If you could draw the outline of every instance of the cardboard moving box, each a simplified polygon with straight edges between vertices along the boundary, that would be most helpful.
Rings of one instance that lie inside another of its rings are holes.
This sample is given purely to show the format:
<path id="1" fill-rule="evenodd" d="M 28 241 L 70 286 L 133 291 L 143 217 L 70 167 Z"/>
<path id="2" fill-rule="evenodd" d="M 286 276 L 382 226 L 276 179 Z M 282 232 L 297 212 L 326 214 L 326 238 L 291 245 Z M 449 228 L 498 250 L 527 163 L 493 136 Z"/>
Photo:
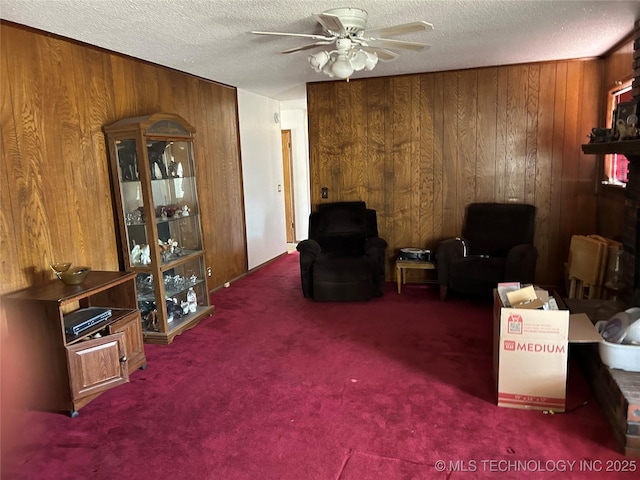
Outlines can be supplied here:
<path id="1" fill-rule="evenodd" d="M 496 290 L 494 290 L 494 377 L 497 389 L 497 405 L 503 407 L 542 410 L 550 410 L 561 412 L 565 410 L 566 388 L 569 343 L 595 343 L 601 341 L 601 337 L 588 317 L 584 314 L 571 315 L 568 310 L 551 310 L 516 308 L 508 308 L 504 306 Z M 562 306 L 562 301 L 556 297 L 556 302 Z"/>

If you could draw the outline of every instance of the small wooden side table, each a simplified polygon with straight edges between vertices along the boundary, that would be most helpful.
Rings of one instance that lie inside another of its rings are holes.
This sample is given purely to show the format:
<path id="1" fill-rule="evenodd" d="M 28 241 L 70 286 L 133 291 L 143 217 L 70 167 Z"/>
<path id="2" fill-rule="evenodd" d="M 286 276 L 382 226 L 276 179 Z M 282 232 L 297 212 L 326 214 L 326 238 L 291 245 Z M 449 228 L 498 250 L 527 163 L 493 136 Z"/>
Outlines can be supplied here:
<path id="1" fill-rule="evenodd" d="M 414 260 L 402 260 L 398 259 L 395 264 L 396 266 L 396 274 L 398 294 L 402 293 L 401 292 L 401 284 L 406 284 L 406 276 L 405 272 L 407 269 L 430 270 L 436 269 L 435 263 L 426 261 Z"/>

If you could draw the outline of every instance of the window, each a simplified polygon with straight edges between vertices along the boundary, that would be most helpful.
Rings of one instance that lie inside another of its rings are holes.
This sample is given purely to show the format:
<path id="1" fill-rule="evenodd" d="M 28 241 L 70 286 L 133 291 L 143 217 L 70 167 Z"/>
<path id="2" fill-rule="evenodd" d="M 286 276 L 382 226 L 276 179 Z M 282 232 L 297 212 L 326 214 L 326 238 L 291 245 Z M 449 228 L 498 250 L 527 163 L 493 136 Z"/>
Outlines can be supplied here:
<path id="1" fill-rule="evenodd" d="M 604 183 L 611 185 L 626 186 L 628 179 L 628 160 L 623 154 L 611 154 L 605 156 L 604 165 Z M 617 107 L 618 104 L 632 100 L 631 85 L 631 81 L 628 81 L 617 88 L 609 94 L 608 105 L 608 125 L 612 125 L 613 112 Z"/>

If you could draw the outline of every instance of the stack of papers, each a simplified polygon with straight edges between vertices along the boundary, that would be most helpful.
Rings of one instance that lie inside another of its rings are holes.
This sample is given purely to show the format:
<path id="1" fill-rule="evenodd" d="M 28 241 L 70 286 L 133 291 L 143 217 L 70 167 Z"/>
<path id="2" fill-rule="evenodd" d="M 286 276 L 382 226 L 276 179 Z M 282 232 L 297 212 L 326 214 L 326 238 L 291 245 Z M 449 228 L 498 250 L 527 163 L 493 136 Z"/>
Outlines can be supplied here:
<path id="1" fill-rule="evenodd" d="M 546 290 L 530 285 L 523 287 L 517 282 L 511 282 L 509 283 L 502 283 L 498 284 L 498 294 L 504 306 L 511 308 L 535 309 L 552 310 L 558 310 L 558 306 L 554 298 Z"/>

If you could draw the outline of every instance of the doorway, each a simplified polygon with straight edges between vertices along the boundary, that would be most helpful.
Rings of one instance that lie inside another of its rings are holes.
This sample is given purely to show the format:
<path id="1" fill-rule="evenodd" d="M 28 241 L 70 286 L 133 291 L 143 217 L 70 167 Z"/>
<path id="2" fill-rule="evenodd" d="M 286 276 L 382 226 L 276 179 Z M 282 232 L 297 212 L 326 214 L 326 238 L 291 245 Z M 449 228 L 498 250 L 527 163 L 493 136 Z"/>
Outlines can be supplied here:
<path id="1" fill-rule="evenodd" d="M 286 240 L 289 245 L 296 242 L 294 214 L 293 179 L 291 136 L 291 130 L 281 130 L 282 150 L 284 185 L 285 222 L 286 230 Z"/>

